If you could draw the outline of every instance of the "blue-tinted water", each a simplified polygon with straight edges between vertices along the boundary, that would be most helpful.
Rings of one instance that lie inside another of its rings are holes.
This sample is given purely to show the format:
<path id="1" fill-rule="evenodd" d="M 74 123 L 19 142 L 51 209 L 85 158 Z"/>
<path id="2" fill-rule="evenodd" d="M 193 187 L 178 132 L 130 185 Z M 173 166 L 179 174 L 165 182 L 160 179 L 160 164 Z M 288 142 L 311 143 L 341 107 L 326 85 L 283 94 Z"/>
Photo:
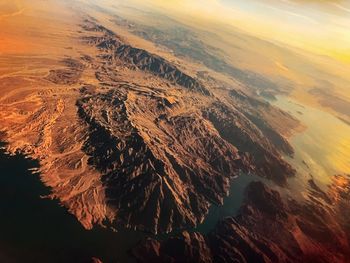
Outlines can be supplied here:
<path id="1" fill-rule="evenodd" d="M 197 227 L 196 230 L 202 233 L 207 233 L 214 229 L 217 223 L 223 218 L 230 216 L 234 216 L 238 213 L 241 206 L 243 202 L 244 196 L 244 192 L 246 188 L 251 182 L 261 180 L 263 179 L 259 177 L 251 174 L 242 174 L 236 178 L 232 180 L 229 194 L 224 200 L 223 205 L 218 206 L 214 205 L 210 208 L 209 212 L 204 221 L 204 222 Z"/>

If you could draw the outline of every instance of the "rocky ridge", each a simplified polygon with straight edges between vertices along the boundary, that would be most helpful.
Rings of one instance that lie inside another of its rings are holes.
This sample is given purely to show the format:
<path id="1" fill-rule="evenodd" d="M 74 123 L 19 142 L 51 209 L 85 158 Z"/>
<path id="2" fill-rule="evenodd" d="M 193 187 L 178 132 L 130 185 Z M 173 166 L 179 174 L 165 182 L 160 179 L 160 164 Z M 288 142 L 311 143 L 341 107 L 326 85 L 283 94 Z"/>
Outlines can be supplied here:
<path id="1" fill-rule="evenodd" d="M 146 50 L 134 46 L 90 17 L 82 21 L 78 32 L 80 56 L 66 56 L 57 64 L 52 65 L 43 76 L 23 79 L 18 85 L 29 87 L 15 90 L 17 96 L 26 96 L 14 106 L 11 94 L 2 98 L 1 108 L 4 116 L 4 140 L 9 142 L 9 152 L 22 151 L 39 160 L 42 181 L 53 190 L 50 198 L 57 198 L 89 230 L 96 224 L 105 224 L 109 221 L 116 225 L 156 233 L 161 233 L 195 226 L 202 222 L 211 204 L 221 204 L 229 191 L 231 179 L 242 172 L 248 173 L 252 172 L 284 185 L 288 177 L 293 175 L 294 171 L 282 158 L 285 153 L 292 154 L 292 149 L 274 123 L 267 117 L 271 113 L 291 129 L 297 126 L 298 122 L 285 113 L 278 111 L 272 106 L 260 106 L 258 111 L 255 104 L 260 103 L 241 91 L 240 96 L 232 94 L 223 98 L 215 92 L 214 83 L 205 83 L 192 72 Z M 8 83 L 17 84 L 10 78 L 1 84 L 6 88 Z M 33 86 L 41 87 L 40 91 L 33 90 Z"/>
<path id="2" fill-rule="evenodd" d="M 285 262 L 348 262 L 350 252 L 349 221 L 346 215 L 349 208 L 349 191 L 350 181 L 348 176 L 333 176 L 333 182 L 328 188 L 328 192 L 322 192 L 313 182 L 309 192 L 309 199 L 301 204 L 294 199 L 283 200 L 277 191 L 272 190 L 260 182 L 253 182 L 246 188 L 245 199 L 238 216 L 225 218 L 219 223 L 214 230 L 207 235 L 185 232 L 177 236 L 162 241 L 148 239 L 134 249 L 133 253 L 139 262 Z"/>
<path id="3" fill-rule="evenodd" d="M 290 146 L 280 133 L 274 133 L 286 146 L 282 149 L 276 147 L 277 143 L 271 142 L 264 137 L 264 131 L 239 110 L 241 105 L 251 103 L 240 99 L 234 106 L 222 101 L 208 90 L 200 81 L 183 72 L 164 59 L 141 49 L 132 47 L 111 31 L 90 20 L 86 20 L 83 28 L 88 32 L 99 32 L 100 35 L 82 37 L 83 42 L 95 46 L 102 52 L 93 61 L 99 66 L 95 74 L 102 88 L 86 89 L 81 90 L 82 97 L 77 103 L 80 118 L 88 125 L 89 135 L 83 149 L 89 157 L 89 164 L 101 172 L 108 203 L 116 212 L 116 220 L 124 226 L 152 232 L 168 232 L 175 229 L 198 225 L 204 218 L 211 203 L 221 204 L 228 191 L 231 178 L 237 175 L 240 171 L 253 172 L 276 181 L 282 185 L 286 183 L 286 178 L 293 175 L 294 171 L 280 156 L 288 149 L 291 154 Z M 128 81 L 129 76 L 135 76 L 132 82 Z M 282 119 L 289 117 L 281 114 Z M 257 112 L 248 112 L 253 116 Z"/>

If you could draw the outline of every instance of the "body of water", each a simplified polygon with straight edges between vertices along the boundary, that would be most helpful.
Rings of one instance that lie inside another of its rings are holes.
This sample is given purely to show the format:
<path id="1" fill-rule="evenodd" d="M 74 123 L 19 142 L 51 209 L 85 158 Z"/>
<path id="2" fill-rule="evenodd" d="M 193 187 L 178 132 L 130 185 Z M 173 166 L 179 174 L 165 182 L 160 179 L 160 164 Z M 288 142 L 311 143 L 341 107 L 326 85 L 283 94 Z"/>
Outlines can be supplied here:
<path id="1" fill-rule="evenodd" d="M 151 235 L 140 232 L 125 230 L 114 231 L 96 226 L 93 230 L 85 230 L 75 217 L 71 214 L 55 200 L 42 198 L 50 193 L 49 189 L 43 185 L 39 178 L 38 174 L 34 174 L 30 171 L 38 167 L 38 163 L 20 154 L 12 156 L 8 155 L 1 148 L 0 153 L 0 233 L 0 262 L 10 263 L 15 262 L 50 262 L 55 263 L 61 262 L 70 263 L 89 262 L 92 257 L 100 258 L 105 262 L 132 262 L 133 260 L 128 251 L 144 238 Z M 202 233 L 206 233 L 213 229 L 219 220 L 226 216 L 231 216 L 237 213 L 242 202 L 245 187 L 251 182 L 260 179 L 256 176 L 243 174 L 233 180 L 229 196 L 225 198 L 223 206 L 212 206 L 204 222 L 195 229 L 189 229 L 189 231 L 198 231 Z M 164 238 L 174 235 L 180 231 L 176 231 L 167 235 L 161 235 L 155 238 Z"/>
<path id="2" fill-rule="evenodd" d="M 235 216 L 237 215 L 242 204 L 244 200 L 244 192 L 246 188 L 251 182 L 256 181 L 261 181 L 264 179 L 252 174 L 241 174 L 232 180 L 231 185 L 230 191 L 228 196 L 224 198 L 223 205 L 217 206 L 219 205 L 212 205 L 207 216 L 206 217 L 203 223 L 198 226 L 195 230 L 205 234 L 209 232 L 214 229 L 217 223 L 222 219 L 229 216 Z"/>
<path id="3" fill-rule="evenodd" d="M 295 135 L 289 140 L 295 151 L 295 156 L 291 158 L 286 157 L 288 161 L 296 168 L 298 173 L 296 177 L 290 181 L 291 185 L 296 190 L 305 189 L 308 180 L 312 178 L 322 186 L 328 185 L 331 181 L 331 177 L 337 174 L 350 174 L 350 126 L 340 120 L 328 112 L 317 109 L 310 106 L 304 105 L 290 98 L 279 96 L 272 104 L 289 113 L 293 116 L 301 121 L 307 128 L 302 132 Z"/>
<path id="4" fill-rule="evenodd" d="M 85 230 L 73 215 L 68 213 L 65 208 L 59 205 L 58 201 L 42 198 L 50 192 L 41 182 L 38 175 L 30 172 L 33 168 L 38 167 L 38 163 L 21 155 L 10 156 L 5 154 L 4 150 L 0 150 L 0 247 L 0 262 L 10 263 L 15 262 L 88 262 L 93 257 L 101 258 L 106 262 L 133 262 L 128 251 L 148 235 L 141 232 L 125 230 L 114 232 L 109 228 L 107 229 L 96 226 L 93 230 Z M 307 181 L 312 178 L 324 185 L 328 184 L 331 176 L 337 174 L 350 173 L 350 127 L 329 113 L 303 105 L 285 97 L 278 97 L 274 105 L 288 112 L 301 121 L 308 129 L 293 136 L 290 141 L 295 151 L 294 158 L 284 157 L 296 168 L 298 172 L 295 178 L 290 179 L 290 191 L 294 193 L 297 191 L 301 193 L 307 188 Z M 233 216 L 237 214 L 243 201 L 245 187 L 253 181 L 262 180 L 261 178 L 253 175 L 242 174 L 233 180 L 229 196 L 225 198 L 222 206 L 212 206 L 204 222 L 195 229 L 189 229 L 189 231 L 197 231 L 205 234 L 212 230 L 219 220 L 227 216 Z M 180 231 L 156 237 L 161 239 L 174 235 Z M 288 191 L 286 188 L 280 191 Z"/>

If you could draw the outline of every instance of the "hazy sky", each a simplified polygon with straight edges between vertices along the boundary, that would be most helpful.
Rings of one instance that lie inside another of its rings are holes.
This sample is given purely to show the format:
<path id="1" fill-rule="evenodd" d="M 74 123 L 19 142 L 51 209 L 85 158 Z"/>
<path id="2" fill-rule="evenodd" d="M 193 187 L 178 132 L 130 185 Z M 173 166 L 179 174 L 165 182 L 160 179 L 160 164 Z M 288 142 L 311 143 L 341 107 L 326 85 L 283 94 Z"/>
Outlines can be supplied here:
<path id="1" fill-rule="evenodd" d="M 189 15 L 211 21 L 215 20 L 236 26 L 244 30 L 262 37 L 281 42 L 321 54 L 325 54 L 350 63 L 350 1 L 334 0 L 246 0 L 171 0 L 164 1 L 159 0 L 147 0 L 151 3 L 179 14 Z"/>
<path id="2" fill-rule="evenodd" d="M 222 0 L 223 5 L 229 6 L 231 8 L 241 10 L 246 13 L 256 16 L 255 23 L 250 24 L 248 29 L 253 30 L 257 23 L 261 25 L 261 28 L 268 37 L 272 37 L 278 40 L 290 42 L 291 44 L 298 45 L 305 48 L 314 49 L 319 52 L 325 52 L 344 60 L 350 60 L 350 1 L 310 0 L 266 0 L 262 1 L 250 0 L 246 1 L 228 0 Z"/>

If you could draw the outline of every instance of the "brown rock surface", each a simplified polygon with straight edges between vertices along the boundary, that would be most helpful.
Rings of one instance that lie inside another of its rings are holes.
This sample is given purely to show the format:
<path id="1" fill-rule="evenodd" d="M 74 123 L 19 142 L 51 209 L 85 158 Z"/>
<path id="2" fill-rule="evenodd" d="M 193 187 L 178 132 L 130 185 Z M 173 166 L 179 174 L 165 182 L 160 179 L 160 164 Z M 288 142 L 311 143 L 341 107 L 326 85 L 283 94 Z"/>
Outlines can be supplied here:
<path id="1" fill-rule="evenodd" d="M 293 171 L 282 159 L 278 150 L 267 140 L 263 137 L 259 128 L 234 107 L 226 104 L 213 95 L 204 91 L 204 87 L 194 79 L 183 73 L 164 59 L 143 50 L 126 47 L 121 40 L 108 30 L 91 21 L 86 21 L 84 28 L 90 32 L 101 32 L 101 41 L 96 36 L 93 44 L 102 49 L 103 55 L 96 58 L 105 65 L 96 71 L 97 78 L 107 87 L 107 91 L 85 94 L 78 104 L 80 116 L 89 126 L 89 137 L 84 146 L 84 151 L 90 156 L 89 163 L 102 173 L 107 196 L 109 203 L 117 212 L 117 221 L 127 226 L 154 232 L 167 232 L 175 228 L 182 228 L 186 226 L 194 226 L 202 221 L 211 203 L 221 203 L 228 190 L 230 178 L 236 175 L 239 170 L 253 170 L 262 175 L 283 183 L 286 177 L 292 175 Z M 227 123 L 231 127 L 219 127 L 211 116 L 215 114 L 221 116 L 219 122 Z M 252 160 L 257 156 L 263 159 L 266 170 L 258 166 L 258 161 Z M 144 85 L 144 76 L 151 79 L 150 85 Z M 132 84 L 126 80 L 131 75 L 135 75 Z M 101 43 L 109 43 L 107 48 L 101 48 Z M 227 135 L 220 133 L 225 128 Z M 275 165 L 282 168 L 269 168 Z M 284 140 L 285 145 L 290 145 Z"/>
<path id="2" fill-rule="evenodd" d="M 149 262 L 160 258 L 164 262 L 197 262 L 199 253 L 206 256 L 200 262 L 347 262 L 350 255 L 349 222 L 348 218 L 349 204 L 349 190 L 350 182 L 349 177 L 341 176 L 335 176 L 333 182 L 329 187 L 327 194 L 331 199 L 331 205 L 327 204 L 320 195 L 314 195 L 314 190 L 310 191 L 311 198 L 307 201 L 300 203 L 292 199 L 284 200 L 277 191 L 272 190 L 260 182 L 254 182 L 249 185 L 246 190 L 244 203 L 241 208 L 238 216 L 226 218 L 220 222 L 212 232 L 204 236 L 198 233 L 185 233 L 162 241 L 146 240 L 135 249 L 133 253 L 139 262 Z M 179 251 L 173 252 L 172 247 L 177 247 Z"/>
<path id="3" fill-rule="evenodd" d="M 45 68 L 38 66 L 35 74 L 2 77 L 1 88 L 8 91 L 0 100 L 2 122 L 0 129 L 9 145 L 8 152 L 22 151 L 39 160 L 42 181 L 52 189 L 52 198 L 57 198 L 87 228 L 92 228 L 95 223 L 102 224 L 106 219 L 127 227 L 154 232 L 168 232 L 174 229 L 194 226 L 203 221 L 211 203 L 221 204 L 229 189 L 231 179 L 241 171 L 253 172 L 282 184 L 295 172 L 281 157 L 283 152 L 292 153 L 291 147 L 267 120 L 259 124 L 256 120 L 274 110 L 279 118 L 290 119 L 293 125 L 298 124 L 295 120 L 269 106 L 261 106 L 259 112 L 253 110 L 258 101 L 241 92 L 239 96 L 231 96 L 231 101 L 220 99 L 220 95 L 214 92 L 213 84 L 204 85 L 193 73 L 175 65 L 167 59 L 140 48 L 136 48 L 114 32 L 93 19 L 85 18 L 74 22 L 80 26 L 78 35 L 70 36 L 76 50 L 65 48 L 68 55 L 55 57 Z M 22 63 L 34 62 L 31 58 L 23 59 Z M 10 92 L 8 86 L 16 87 Z"/>

